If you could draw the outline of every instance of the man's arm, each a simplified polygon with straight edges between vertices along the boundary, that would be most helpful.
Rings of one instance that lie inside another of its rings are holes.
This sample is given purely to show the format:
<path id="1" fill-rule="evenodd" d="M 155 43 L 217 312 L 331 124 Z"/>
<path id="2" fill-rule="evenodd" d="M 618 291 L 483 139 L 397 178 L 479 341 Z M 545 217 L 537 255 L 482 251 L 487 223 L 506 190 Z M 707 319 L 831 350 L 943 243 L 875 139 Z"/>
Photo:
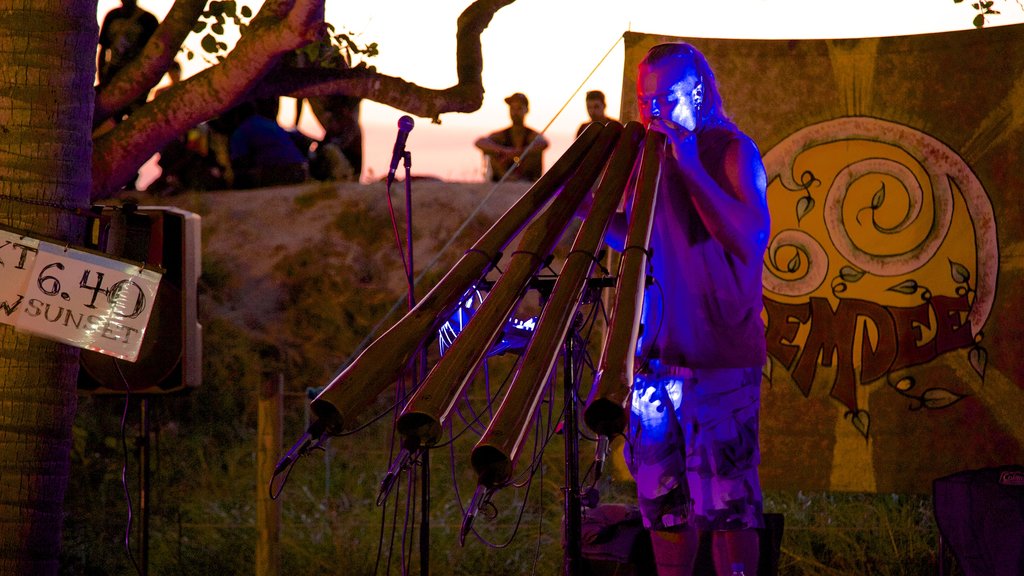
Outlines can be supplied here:
<path id="1" fill-rule="evenodd" d="M 515 149 L 509 146 L 502 145 L 493 139 L 494 134 L 488 136 L 479 138 L 475 143 L 476 147 L 485 153 L 497 156 L 511 156 L 515 154 Z"/>
<path id="2" fill-rule="evenodd" d="M 720 183 L 711 176 L 701 162 L 698 154 L 695 135 L 684 128 L 655 119 L 651 126 L 667 134 L 673 150 L 665 159 L 674 158 L 691 192 L 691 198 L 703 223 L 712 236 L 730 252 L 747 264 L 761 259 L 768 242 L 770 230 L 770 221 L 766 198 L 766 174 L 757 147 L 746 137 L 735 139 L 728 143 L 721 158 L 724 181 Z"/>

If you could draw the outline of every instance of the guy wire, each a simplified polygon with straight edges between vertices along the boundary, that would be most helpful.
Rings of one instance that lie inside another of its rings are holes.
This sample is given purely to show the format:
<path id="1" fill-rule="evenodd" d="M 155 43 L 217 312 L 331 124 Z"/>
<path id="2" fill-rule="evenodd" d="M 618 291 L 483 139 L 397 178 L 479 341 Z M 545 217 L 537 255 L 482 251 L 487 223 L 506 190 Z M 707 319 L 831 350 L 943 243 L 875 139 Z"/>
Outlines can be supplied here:
<path id="1" fill-rule="evenodd" d="M 449 237 L 445 244 L 438 249 L 433 257 L 415 278 L 414 285 L 418 283 L 427 273 L 431 271 L 441 257 L 446 253 L 453 243 L 470 224 L 491 198 L 500 188 L 508 174 L 508 171 L 502 179 L 492 185 L 486 194 L 464 221 Z M 376 336 L 383 325 L 402 305 L 407 304 L 407 297 L 402 295 L 371 329 L 342 365 L 343 368 L 349 365 Z M 542 136 L 568 106 L 593 75 L 603 64 L 607 58 L 623 39 L 624 35 L 620 35 L 567 99 L 562 106 L 540 132 Z M 532 141 L 524 153 L 528 152 L 533 143 Z"/>

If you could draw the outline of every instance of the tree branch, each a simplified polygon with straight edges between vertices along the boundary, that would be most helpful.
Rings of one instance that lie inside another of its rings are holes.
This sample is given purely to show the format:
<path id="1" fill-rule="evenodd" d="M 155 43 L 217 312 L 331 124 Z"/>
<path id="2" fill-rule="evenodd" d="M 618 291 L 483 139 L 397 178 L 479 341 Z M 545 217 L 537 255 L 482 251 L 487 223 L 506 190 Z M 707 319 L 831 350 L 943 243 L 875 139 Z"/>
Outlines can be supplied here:
<path id="1" fill-rule="evenodd" d="M 257 96 L 286 95 L 296 97 L 305 97 L 341 94 L 367 99 L 437 122 L 441 114 L 454 112 L 469 113 L 479 109 L 483 101 L 484 89 L 482 79 L 483 60 L 480 37 L 500 8 L 511 4 L 515 0 L 483 0 L 473 3 L 458 18 L 456 61 L 458 84 L 445 89 L 432 89 L 419 86 L 403 79 L 378 73 L 374 68 L 360 67 L 349 69 L 337 69 L 277 66 L 257 89 Z"/>
<path id="2" fill-rule="evenodd" d="M 323 0 L 294 0 L 283 18 L 271 8 L 283 4 L 268 2 L 253 19 L 230 54 L 220 63 L 171 88 L 133 113 L 124 121 L 94 141 L 92 199 L 107 198 L 132 179 L 141 165 L 168 143 L 195 125 L 221 114 L 240 102 L 277 62 L 281 55 L 308 43 L 323 33 Z"/>
<path id="3" fill-rule="evenodd" d="M 173 139 L 199 123 L 222 114 L 241 101 L 259 96 L 344 94 L 377 101 L 407 112 L 436 120 L 440 114 L 450 112 L 471 112 L 479 109 L 483 99 L 481 34 L 497 11 L 515 0 L 477 0 L 464 11 L 458 20 L 456 65 L 459 79 L 457 85 L 441 90 L 423 88 L 399 78 L 384 75 L 371 68 L 359 67 L 346 70 L 300 69 L 283 65 L 280 56 L 312 41 L 323 32 L 323 0 L 274 0 L 266 3 L 247 28 L 234 49 L 222 62 L 167 90 L 94 143 L 92 199 L 107 198 L 133 177 L 140 166 Z"/>

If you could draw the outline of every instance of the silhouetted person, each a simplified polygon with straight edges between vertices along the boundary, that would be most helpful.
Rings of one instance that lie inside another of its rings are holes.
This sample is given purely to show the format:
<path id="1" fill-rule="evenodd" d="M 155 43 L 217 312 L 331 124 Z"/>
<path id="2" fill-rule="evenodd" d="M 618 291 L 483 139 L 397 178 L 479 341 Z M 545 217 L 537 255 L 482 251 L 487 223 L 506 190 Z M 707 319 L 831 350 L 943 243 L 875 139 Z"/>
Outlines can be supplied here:
<path id="1" fill-rule="evenodd" d="M 606 105 L 604 93 L 597 90 L 587 91 L 586 98 L 586 107 L 590 120 L 580 125 L 576 134 L 577 139 L 589 125 L 595 122 L 599 122 L 603 125 L 615 120 L 605 115 Z"/>
<path id="2" fill-rule="evenodd" d="M 509 113 L 512 125 L 504 129 L 477 140 L 475 144 L 488 158 L 491 181 L 501 180 L 509 172 L 507 179 L 533 181 L 539 179 L 543 171 L 542 158 L 543 151 L 549 145 L 543 136 L 524 124 L 525 117 L 529 110 L 528 98 L 523 93 L 515 93 L 504 100 L 509 106 Z"/>
<path id="3" fill-rule="evenodd" d="M 116 8 L 107 13 L 102 24 L 99 37 L 99 54 L 97 67 L 99 80 L 98 89 L 105 87 L 121 69 L 139 55 L 145 45 L 160 24 L 155 16 L 137 6 L 135 0 L 124 0 L 121 7 Z M 143 95 L 128 107 L 114 114 L 115 121 L 120 121 L 124 115 L 145 103 L 147 95 Z"/>

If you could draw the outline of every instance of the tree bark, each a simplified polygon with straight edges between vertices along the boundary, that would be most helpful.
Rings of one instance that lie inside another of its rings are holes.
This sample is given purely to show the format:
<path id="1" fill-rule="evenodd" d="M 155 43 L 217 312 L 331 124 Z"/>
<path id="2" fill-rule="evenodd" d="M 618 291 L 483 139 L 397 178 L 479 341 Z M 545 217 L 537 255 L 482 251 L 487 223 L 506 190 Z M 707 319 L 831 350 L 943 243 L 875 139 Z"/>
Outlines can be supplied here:
<path id="1" fill-rule="evenodd" d="M 79 242 L 85 222 L 75 211 L 88 207 L 90 185 L 91 125 L 97 37 L 96 0 L 0 0 L 0 223 L 60 240 Z M 57 574 L 63 519 L 63 501 L 69 477 L 72 424 L 76 408 L 78 350 L 12 330 L 8 324 L 0 324 L 0 575 Z"/>

